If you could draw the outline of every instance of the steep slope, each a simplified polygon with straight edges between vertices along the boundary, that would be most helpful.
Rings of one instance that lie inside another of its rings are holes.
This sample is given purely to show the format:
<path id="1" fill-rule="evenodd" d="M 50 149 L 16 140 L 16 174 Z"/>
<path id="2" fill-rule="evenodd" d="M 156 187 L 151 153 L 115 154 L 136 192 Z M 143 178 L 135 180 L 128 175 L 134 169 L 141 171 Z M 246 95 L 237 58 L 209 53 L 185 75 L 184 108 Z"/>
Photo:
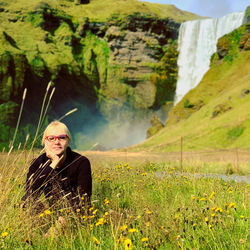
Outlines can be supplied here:
<path id="1" fill-rule="evenodd" d="M 249 23 L 236 30 L 220 39 L 217 45 L 217 52 L 213 57 L 211 67 L 197 87 L 189 92 L 170 112 L 165 128 L 149 139 L 142 144 L 130 148 L 130 150 L 169 151 L 180 150 L 180 138 L 183 137 L 183 142 L 184 150 L 208 149 L 223 148 L 242 148 L 249 149 L 250 131 L 250 53 L 250 44 Z"/>

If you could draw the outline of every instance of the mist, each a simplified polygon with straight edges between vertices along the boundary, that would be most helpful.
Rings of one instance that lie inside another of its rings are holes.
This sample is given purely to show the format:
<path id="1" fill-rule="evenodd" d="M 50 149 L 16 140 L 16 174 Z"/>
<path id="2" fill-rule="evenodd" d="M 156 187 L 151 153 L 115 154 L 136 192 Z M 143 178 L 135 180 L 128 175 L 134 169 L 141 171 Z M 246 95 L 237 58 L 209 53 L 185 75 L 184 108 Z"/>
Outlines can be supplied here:
<path id="1" fill-rule="evenodd" d="M 70 109 L 75 108 L 79 109 L 68 117 L 62 120 L 69 128 L 72 136 L 72 142 L 71 144 L 72 148 L 79 150 L 100 150 L 102 151 L 126 147 L 139 143 L 145 140 L 146 138 L 147 129 L 151 126 L 150 119 L 152 115 L 157 114 L 159 117 L 159 113 L 155 113 L 151 111 L 143 110 L 140 111 L 126 108 L 126 110 L 121 108 L 120 110 L 107 119 L 96 109 L 92 107 L 75 102 L 73 107 L 71 101 L 66 104 L 62 104 L 59 111 L 60 115 L 65 113 Z"/>
<path id="2" fill-rule="evenodd" d="M 80 150 L 108 150 L 116 148 L 121 148 L 129 146 L 141 142 L 146 139 L 146 130 L 150 125 L 149 121 L 144 120 L 128 121 L 123 123 L 116 120 L 111 121 L 107 122 L 101 121 L 96 120 L 92 126 L 83 127 L 82 131 L 76 132 L 72 131 L 74 135 L 73 137 L 76 148 Z"/>

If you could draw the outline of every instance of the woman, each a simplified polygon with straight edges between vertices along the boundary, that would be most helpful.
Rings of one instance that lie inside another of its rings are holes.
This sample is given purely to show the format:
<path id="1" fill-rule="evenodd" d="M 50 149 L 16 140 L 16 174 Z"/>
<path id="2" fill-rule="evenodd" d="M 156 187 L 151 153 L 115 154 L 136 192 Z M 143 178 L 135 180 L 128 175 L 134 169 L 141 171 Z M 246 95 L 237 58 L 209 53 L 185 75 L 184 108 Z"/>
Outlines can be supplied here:
<path id="1" fill-rule="evenodd" d="M 25 203 L 29 202 L 32 207 L 35 207 L 36 212 L 44 210 L 44 204 L 39 201 L 41 194 L 44 193 L 46 199 L 49 202 L 50 208 L 58 209 L 65 206 L 65 201 L 69 202 L 74 210 L 78 212 L 84 208 L 84 205 L 89 204 L 92 191 L 92 183 L 91 168 L 89 160 L 85 157 L 71 150 L 69 146 L 71 139 L 70 133 L 66 125 L 58 121 L 54 121 L 48 125 L 43 134 L 42 145 L 44 145 L 45 153 L 41 155 L 36 159 L 34 160 L 29 169 L 26 182 L 26 193 L 22 199 Z"/>

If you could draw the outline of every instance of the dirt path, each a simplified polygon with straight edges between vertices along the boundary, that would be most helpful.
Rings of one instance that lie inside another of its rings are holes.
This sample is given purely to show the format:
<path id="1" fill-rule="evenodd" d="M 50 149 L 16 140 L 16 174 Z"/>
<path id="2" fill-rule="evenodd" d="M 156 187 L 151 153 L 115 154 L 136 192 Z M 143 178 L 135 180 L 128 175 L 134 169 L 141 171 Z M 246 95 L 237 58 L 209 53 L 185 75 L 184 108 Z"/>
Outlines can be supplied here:
<path id="1" fill-rule="evenodd" d="M 80 152 L 90 158 L 110 160 L 125 161 L 131 160 L 160 162 L 165 161 L 176 161 L 181 159 L 181 153 L 179 152 L 152 153 L 146 152 L 132 152 L 122 151 L 124 152 L 118 151 L 86 151 L 84 152 Z M 229 162 L 234 164 L 238 162 L 239 163 L 250 163 L 250 151 L 226 150 L 219 150 L 215 151 L 205 151 L 187 152 L 183 152 L 182 157 L 183 161 L 187 160 L 188 161 L 215 162 Z"/>

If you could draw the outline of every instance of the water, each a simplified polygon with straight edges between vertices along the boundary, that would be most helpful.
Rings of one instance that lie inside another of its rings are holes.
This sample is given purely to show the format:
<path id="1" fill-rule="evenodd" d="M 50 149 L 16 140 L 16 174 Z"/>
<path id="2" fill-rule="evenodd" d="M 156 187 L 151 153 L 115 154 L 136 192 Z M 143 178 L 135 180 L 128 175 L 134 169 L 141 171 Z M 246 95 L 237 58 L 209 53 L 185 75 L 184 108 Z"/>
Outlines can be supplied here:
<path id="1" fill-rule="evenodd" d="M 176 90 L 175 104 L 179 102 L 184 96 L 190 90 L 198 85 L 201 80 L 206 72 L 208 71 L 212 54 L 216 52 L 216 46 L 218 38 L 228 33 L 229 33 L 243 24 L 244 12 L 239 12 L 237 13 L 232 13 L 221 18 L 207 19 L 198 20 L 185 22 L 181 25 L 179 34 L 178 43 L 179 56 L 178 57 L 178 78 Z"/>
<path id="2" fill-rule="evenodd" d="M 174 175 L 179 176 L 187 176 L 193 178 L 199 178 L 197 179 L 204 178 L 221 179 L 227 182 L 234 181 L 239 183 L 240 182 L 250 184 L 250 176 L 232 175 L 218 174 L 192 173 L 184 173 L 176 172 L 178 173 L 174 173 Z M 162 179 L 166 177 L 166 175 L 169 176 L 173 176 L 173 173 L 172 175 L 168 175 L 164 172 L 155 172 L 155 176 L 159 179 Z"/>

